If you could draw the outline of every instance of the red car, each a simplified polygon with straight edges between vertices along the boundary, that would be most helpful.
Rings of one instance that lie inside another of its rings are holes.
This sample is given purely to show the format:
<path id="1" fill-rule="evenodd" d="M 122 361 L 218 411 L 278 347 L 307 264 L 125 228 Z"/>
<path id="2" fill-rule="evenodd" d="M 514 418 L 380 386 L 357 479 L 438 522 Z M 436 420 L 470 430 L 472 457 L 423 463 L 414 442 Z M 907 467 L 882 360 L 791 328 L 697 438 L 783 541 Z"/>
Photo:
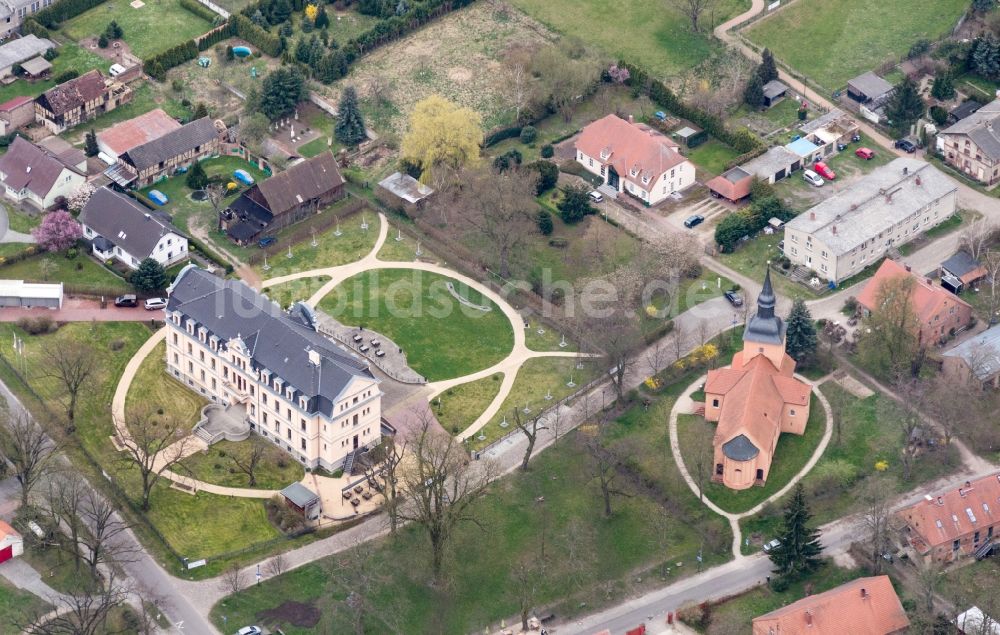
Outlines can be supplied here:
<path id="1" fill-rule="evenodd" d="M 855 150 L 855 155 L 860 158 L 866 160 L 871 160 L 875 155 L 874 151 L 866 147 L 862 147 Z"/>
<path id="2" fill-rule="evenodd" d="M 832 181 L 836 178 L 835 172 L 828 167 L 824 162 L 816 162 L 813 167 L 814 171 L 824 178 L 824 179 Z"/>

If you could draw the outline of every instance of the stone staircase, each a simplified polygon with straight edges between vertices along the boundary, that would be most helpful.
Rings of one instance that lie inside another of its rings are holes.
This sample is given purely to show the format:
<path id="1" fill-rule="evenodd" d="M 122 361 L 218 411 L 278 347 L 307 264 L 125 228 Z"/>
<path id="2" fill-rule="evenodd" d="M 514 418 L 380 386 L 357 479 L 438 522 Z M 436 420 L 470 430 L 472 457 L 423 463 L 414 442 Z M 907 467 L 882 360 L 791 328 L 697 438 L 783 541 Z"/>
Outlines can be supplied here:
<path id="1" fill-rule="evenodd" d="M 215 435 L 210 432 L 203 427 L 198 426 L 194 431 L 194 435 L 198 438 L 202 439 L 209 446 L 213 444 L 216 440 Z"/>
<path id="2" fill-rule="evenodd" d="M 704 216 L 706 223 L 716 216 L 724 215 L 729 209 L 717 199 L 707 196 L 702 199 L 685 208 L 685 217 L 696 214 Z"/>

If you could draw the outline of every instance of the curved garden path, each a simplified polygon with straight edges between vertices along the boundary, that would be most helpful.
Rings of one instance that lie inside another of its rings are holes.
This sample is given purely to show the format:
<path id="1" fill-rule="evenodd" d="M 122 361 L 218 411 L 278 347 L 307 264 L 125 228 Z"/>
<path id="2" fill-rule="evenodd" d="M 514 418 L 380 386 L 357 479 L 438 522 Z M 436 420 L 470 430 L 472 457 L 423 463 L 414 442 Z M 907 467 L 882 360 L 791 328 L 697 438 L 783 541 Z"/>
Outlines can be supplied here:
<path id="1" fill-rule="evenodd" d="M 824 409 L 826 424 L 823 437 L 809 460 L 789 482 L 778 491 L 752 508 L 740 513 L 726 512 L 706 497 L 702 497 L 700 489 L 687 469 L 680 450 L 677 429 L 678 415 L 691 412 L 693 402 L 690 397 L 691 393 L 698 389 L 705 380 L 704 374 L 685 389 L 672 408 L 669 418 L 669 432 L 671 451 L 675 462 L 684 480 L 695 495 L 710 509 L 728 520 L 733 534 L 732 553 L 737 560 L 745 557 L 741 551 L 742 538 L 739 520 L 751 516 L 762 510 L 764 506 L 779 499 L 787 493 L 804 477 L 812 470 L 825 452 L 833 433 L 833 417 L 832 410 L 825 396 L 817 389 L 822 380 L 814 384 L 798 374 L 798 379 L 812 384 L 812 392 Z"/>
<path id="2" fill-rule="evenodd" d="M 526 344 L 522 316 L 497 293 L 485 285 L 469 277 L 440 265 L 425 262 L 383 261 L 376 257 L 387 239 L 389 224 L 384 214 L 379 213 L 379 235 L 373 248 L 362 258 L 352 263 L 333 267 L 313 269 L 276 277 L 263 281 L 261 287 L 266 288 L 298 279 L 329 275 L 330 279 L 305 302 L 313 308 L 339 284 L 350 277 L 370 270 L 404 268 L 431 272 L 462 282 L 492 300 L 507 317 L 513 329 L 514 344 L 510 353 L 501 361 L 488 368 L 463 376 L 428 384 L 431 390 L 427 400 L 454 386 L 487 377 L 503 372 L 504 378 L 499 391 L 487 408 L 458 438 L 463 441 L 477 432 L 494 417 L 512 390 L 518 370 L 528 360 L 541 357 L 596 357 L 590 354 L 559 351 L 532 351 Z M 119 442 L 134 448 L 126 423 L 125 412 L 126 399 L 131 385 L 143 362 L 159 343 L 165 340 L 167 331 L 165 326 L 147 340 L 129 361 L 116 387 L 112 403 L 112 416 Z M 220 486 L 167 470 L 160 475 L 171 481 L 193 490 L 228 496 L 269 499 L 279 492 L 268 490 Z M 173 458 L 180 451 L 186 456 L 207 448 L 206 443 L 193 435 L 161 451 L 161 456 Z M 302 482 L 311 479 L 314 475 L 306 474 Z M 154 464 L 154 469 L 163 464 L 159 459 Z"/>

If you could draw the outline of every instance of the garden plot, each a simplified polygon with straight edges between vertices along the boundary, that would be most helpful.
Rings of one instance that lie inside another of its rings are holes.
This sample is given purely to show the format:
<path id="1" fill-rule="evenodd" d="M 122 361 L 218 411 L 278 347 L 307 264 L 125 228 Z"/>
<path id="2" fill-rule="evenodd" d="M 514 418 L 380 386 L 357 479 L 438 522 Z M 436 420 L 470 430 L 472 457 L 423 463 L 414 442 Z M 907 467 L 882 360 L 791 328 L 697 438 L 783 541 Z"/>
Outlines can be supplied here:
<path id="1" fill-rule="evenodd" d="M 387 87 L 387 98 L 392 106 L 383 105 L 376 110 L 384 120 L 376 123 L 381 128 L 388 127 L 400 133 L 405 127 L 406 117 L 415 103 L 432 94 L 439 94 L 482 115 L 484 129 L 488 129 L 511 122 L 514 114 L 509 95 L 502 78 L 500 58 L 506 47 L 514 42 L 523 45 L 554 40 L 555 36 L 543 26 L 514 10 L 504 16 L 495 15 L 488 4 L 478 3 L 470 7 L 447 15 L 399 41 L 383 47 L 364 57 L 352 67 L 348 78 L 323 89 L 327 96 L 337 100 L 344 85 L 357 86 L 364 107 L 375 109 L 370 98 L 374 84 Z"/>

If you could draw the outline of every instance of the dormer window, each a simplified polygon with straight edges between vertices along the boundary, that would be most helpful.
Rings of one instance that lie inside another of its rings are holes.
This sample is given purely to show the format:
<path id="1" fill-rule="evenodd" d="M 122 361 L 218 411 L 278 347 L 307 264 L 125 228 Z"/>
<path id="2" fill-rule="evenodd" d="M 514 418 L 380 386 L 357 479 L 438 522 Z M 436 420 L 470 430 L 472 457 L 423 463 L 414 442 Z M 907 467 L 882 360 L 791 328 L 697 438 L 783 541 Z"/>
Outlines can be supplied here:
<path id="1" fill-rule="evenodd" d="M 307 399 L 304 397 L 300 397 L 299 401 L 301 410 L 306 410 L 308 406 L 307 405 Z"/>
<path id="2" fill-rule="evenodd" d="M 610 155 L 610 150 L 606 148 L 602 149 L 600 153 L 600 157 L 602 160 L 606 160 Z"/>
<path id="3" fill-rule="evenodd" d="M 650 177 L 648 176 L 643 176 L 642 179 L 642 183 L 645 185 L 649 183 L 650 179 Z"/>
<path id="4" fill-rule="evenodd" d="M 630 170 L 630 174 L 633 178 L 634 177 L 638 174 L 638 169 L 634 167 Z"/>

